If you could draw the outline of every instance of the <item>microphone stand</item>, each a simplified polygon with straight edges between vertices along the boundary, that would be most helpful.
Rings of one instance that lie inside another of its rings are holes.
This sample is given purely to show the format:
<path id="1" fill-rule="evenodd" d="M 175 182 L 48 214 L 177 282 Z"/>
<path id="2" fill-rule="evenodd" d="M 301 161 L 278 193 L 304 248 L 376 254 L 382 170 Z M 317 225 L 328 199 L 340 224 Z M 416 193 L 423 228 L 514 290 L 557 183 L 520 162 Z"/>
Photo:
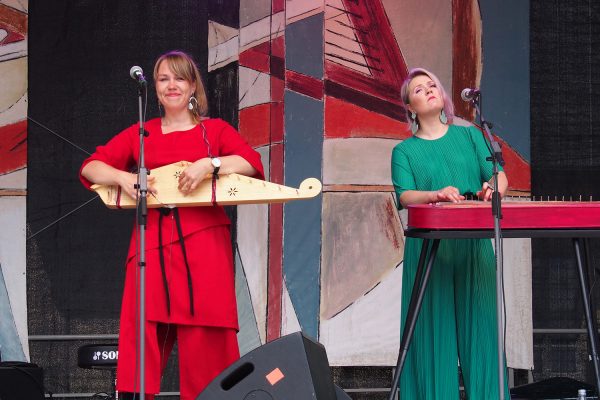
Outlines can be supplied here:
<path id="1" fill-rule="evenodd" d="M 491 124 L 485 119 L 481 111 L 482 105 L 481 94 L 477 93 L 471 102 L 479 116 L 481 126 L 491 146 L 490 152 L 491 156 L 486 159 L 492 161 L 493 167 L 492 213 L 494 220 L 494 236 L 495 248 L 496 268 L 497 332 L 498 377 L 499 393 L 499 400 L 505 400 L 504 385 L 504 324 L 503 301 L 503 291 L 502 287 L 503 275 L 503 257 L 502 236 L 500 222 L 502 218 L 501 205 L 501 197 L 498 188 L 498 176 L 499 170 L 498 165 L 504 165 L 500 144 L 496 141 L 490 131 Z"/>
<path id="2" fill-rule="evenodd" d="M 139 283 L 139 312 L 138 316 L 139 326 L 138 341 L 139 385 L 139 390 L 140 400 L 145 400 L 145 288 L 145 270 L 146 262 L 145 247 L 147 216 L 147 200 L 146 196 L 148 191 L 147 181 L 148 171 L 145 166 L 144 143 L 144 139 L 147 134 L 144 128 L 144 118 L 142 106 L 142 96 L 146 89 L 146 81 L 142 78 L 138 83 L 139 132 L 140 141 L 138 171 L 138 183 L 135 187 L 138 189 L 137 204 L 137 226 L 139 242 L 138 253 Z"/>

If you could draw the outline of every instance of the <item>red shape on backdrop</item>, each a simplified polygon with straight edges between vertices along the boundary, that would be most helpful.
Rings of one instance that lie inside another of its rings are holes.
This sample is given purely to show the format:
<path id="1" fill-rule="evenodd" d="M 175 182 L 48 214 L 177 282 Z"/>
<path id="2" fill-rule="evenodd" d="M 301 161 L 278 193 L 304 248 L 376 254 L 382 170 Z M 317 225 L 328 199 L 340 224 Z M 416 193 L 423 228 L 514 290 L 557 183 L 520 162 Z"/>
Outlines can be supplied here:
<path id="1" fill-rule="evenodd" d="M 382 2 L 378 1 L 368 1 L 358 2 L 351 0 L 343 0 L 344 7 L 347 11 L 353 26 L 355 35 L 360 42 L 372 44 L 361 48 L 369 65 L 373 80 L 385 82 L 398 88 L 407 75 L 407 66 L 398 45 L 393 31 L 391 27 Z M 395 98 L 399 98 L 399 92 L 395 93 Z M 373 38 L 377 38 L 375 43 Z"/>
<path id="2" fill-rule="evenodd" d="M 520 155 L 506 142 L 494 134 L 495 139 L 501 144 L 503 157 L 505 162 L 504 170 L 507 176 L 509 183 L 509 189 L 529 192 L 531 189 L 531 171 L 530 164 Z"/>
<path id="3" fill-rule="evenodd" d="M 8 34 L 4 39 L 0 41 L 0 46 L 5 45 L 16 42 L 21 41 L 25 39 L 25 36 L 21 34 L 11 31 L 5 27 L 0 24 L 0 29 L 2 29 L 6 30 Z"/>
<path id="4" fill-rule="evenodd" d="M 409 125 L 405 122 L 368 110 L 356 105 L 330 96 L 325 96 L 325 138 L 371 137 L 404 139 L 412 136 Z"/>
<path id="5" fill-rule="evenodd" d="M 272 0 L 272 13 L 274 14 L 285 10 L 285 0 Z"/>
<path id="6" fill-rule="evenodd" d="M 285 42 L 284 37 L 283 35 L 276 38 L 271 41 L 272 45 L 271 47 L 272 55 L 272 56 L 277 57 L 284 58 L 285 56 Z"/>
<path id="7" fill-rule="evenodd" d="M 11 41 L 23 40 L 27 34 L 28 28 L 28 15 L 23 12 L 6 5 L 0 3 L 0 27 L 8 32 L 11 37 Z M 7 41 L 8 37 L 1 44 L 11 43 Z"/>
<path id="8" fill-rule="evenodd" d="M 0 127 L 0 174 L 6 174 L 26 167 L 27 157 L 27 121 L 24 120 L 19 122 Z"/>
<path id="9" fill-rule="evenodd" d="M 283 272 L 282 268 L 283 246 L 283 204 L 270 204 L 269 209 L 269 249 L 268 258 L 269 262 L 268 273 L 268 280 L 267 321 L 267 342 L 280 337 L 281 329 L 282 310 L 281 305 L 283 293 Z M 270 154 L 270 181 L 279 184 L 283 184 L 284 176 L 284 167 L 283 163 L 284 151 L 284 144 L 272 144 Z"/>
<path id="10" fill-rule="evenodd" d="M 300 93 L 318 100 L 322 100 L 324 93 L 324 88 L 323 81 L 318 79 L 289 70 L 286 70 L 285 76 L 286 80 L 286 87 L 291 90 Z"/>
<path id="11" fill-rule="evenodd" d="M 270 55 L 271 51 L 271 45 L 269 41 L 262 43 L 255 46 L 252 48 L 256 51 L 263 54 Z"/>
<path id="12" fill-rule="evenodd" d="M 283 102 L 271 103 L 271 139 L 271 143 L 282 142 L 284 133 L 284 106 Z"/>
<path id="13" fill-rule="evenodd" d="M 398 45 L 381 1 L 369 1 L 357 2 L 350 0 L 343 0 L 343 4 L 352 25 L 357 41 L 370 44 L 362 49 L 370 75 L 363 74 L 329 60 L 325 61 L 326 78 L 396 104 L 401 105 L 400 96 L 400 86 L 407 75 L 408 69 Z M 372 38 L 377 38 L 376 42 Z"/>
<path id="14" fill-rule="evenodd" d="M 271 84 L 271 100 L 275 102 L 283 102 L 284 100 L 285 83 L 283 80 L 276 77 L 271 76 L 270 80 Z"/>
<path id="15" fill-rule="evenodd" d="M 452 52 L 453 56 L 452 65 L 452 88 L 478 87 L 480 83 L 479 77 L 481 73 L 481 43 L 480 16 L 471 0 L 452 0 Z M 459 89 L 451 93 L 455 108 L 455 115 L 461 115 L 465 120 L 473 121 L 475 117 L 475 110 L 467 103 L 462 101 Z"/>
<path id="16" fill-rule="evenodd" d="M 251 147 L 263 146 L 269 143 L 270 135 L 269 129 L 270 121 L 270 112 L 271 104 L 269 103 L 252 106 L 239 110 L 239 132 Z"/>
<path id="17" fill-rule="evenodd" d="M 268 73 L 270 72 L 270 42 L 265 42 L 244 51 L 239 54 L 239 64 L 241 65 L 261 72 Z"/>
<path id="18" fill-rule="evenodd" d="M 270 59 L 269 55 L 258 51 L 254 47 L 239 54 L 239 62 L 240 66 L 246 67 L 265 73 L 270 73 Z"/>

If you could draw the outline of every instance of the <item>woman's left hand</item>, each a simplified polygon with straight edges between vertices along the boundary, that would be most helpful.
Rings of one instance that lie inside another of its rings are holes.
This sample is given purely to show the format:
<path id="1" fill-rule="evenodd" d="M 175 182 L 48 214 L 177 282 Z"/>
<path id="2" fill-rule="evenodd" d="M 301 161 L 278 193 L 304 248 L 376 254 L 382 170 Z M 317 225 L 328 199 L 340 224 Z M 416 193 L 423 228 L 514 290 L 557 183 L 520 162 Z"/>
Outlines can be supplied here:
<path id="1" fill-rule="evenodd" d="M 482 185 L 482 190 L 481 190 L 476 193 L 479 199 L 485 201 L 489 201 L 491 200 L 494 189 L 488 182 L 484 182 Z"/>
<path id="2" fill-rule="evenodd" d="M 178 189 L 185 194 L 189 194 L 197 188 L 201 181 L 205 179 L 208 174 L 212 173 L 213 169 L 209 158 L 202 158 L 193 163 L 189 164 L 185 170 L 183 170 L 179 177 Z"/>

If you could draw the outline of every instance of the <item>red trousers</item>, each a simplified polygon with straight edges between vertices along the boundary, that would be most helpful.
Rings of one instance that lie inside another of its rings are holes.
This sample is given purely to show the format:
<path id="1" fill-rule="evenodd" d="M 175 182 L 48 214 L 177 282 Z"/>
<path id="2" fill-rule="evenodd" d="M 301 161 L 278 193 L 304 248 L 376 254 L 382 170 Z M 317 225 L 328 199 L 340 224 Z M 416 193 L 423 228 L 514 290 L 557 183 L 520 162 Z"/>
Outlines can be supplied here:
<path id="1" fill-rule="evenodd" d="M 175 341 L 177 339 L 179 352 L 180 400 L 195 400 L 199 393 L 223 370 L 239 358 L 239 352 L 235 329 L 215 327 L 180 325 L 170 325 L 154 322 L 146 322 L 145 385 L 146 399 L 152 400 L 155 396 L 151 396 L 160 392 L 160 383 L 162 372 L 165 367 Z M 119 339 L 119 353 L 117 371 L 117 391 L 122 392 L 139 393 L 139 377 L 137 339 L 134 329 L 122 329 Z"/>
<path id="2" fill-rule="evenodd" d="M 146 393 L 151 394 L 156 394 L 160 392 L 160 379 L 176 339 L 178 343 L 179 353 L 179 376 L 181 400 L 195 400 L 199 393 L 220 373 L 240 357 L 235 329 L 199 326 L 169 325 L 153 322 L 146 322 L 146 373 L 145 377 Z M 137 337 L 121 337 L 119 339 L 119 357 L 117 367 L 117 391 L 122 392 L 139 393 Z M 149 400 L 154 396 L 145 396 Z"/>
<path id="3" fill-rule="evenodd" d="M 150 394 L 159 393 L 161 376 L 176 339 L 178 344 L 181 400 L 194 400 L 210 381 L 239 357 L 236 333 L 237 323 L 237 314 L 235 297 L 234 270 L 228 225 L 215 226 L 185 236 L 185 246 L 190 269 L 188 273 L 172 213 L 162 221 L 164 269 L 163 277 L 159 248 L 151 248 L 146 250 L 146 310 L 145 393 Z M 139 268 L 134 256 L 128 260 L 120 322 L 119 355 L 117 370 L 117 387 L 120 392 L 139 392 L 138 346 L 136 321 L 137 317 L 139 282 Z M 191 315 L 189 283 L 193 283 L 193 300 L 195 315 Z M 170 295 L 170 314 L 168 311 L 164 278 L 167 283 Z M 153 235 L 159 231 L 154 228 Z"/>

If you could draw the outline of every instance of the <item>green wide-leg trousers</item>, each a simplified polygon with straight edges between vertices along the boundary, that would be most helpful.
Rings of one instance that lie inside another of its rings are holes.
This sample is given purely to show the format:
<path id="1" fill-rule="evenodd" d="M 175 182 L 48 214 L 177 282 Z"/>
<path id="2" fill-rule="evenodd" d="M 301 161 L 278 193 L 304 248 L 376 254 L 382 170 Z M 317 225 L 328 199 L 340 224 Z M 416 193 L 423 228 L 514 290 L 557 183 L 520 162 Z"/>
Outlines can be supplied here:
<path id="1" fill-rule="evenodd" d="M 459 361 L 462 371 L 465 391 L 469 400 L 498 399 L 497 327 L 496 320 L 496 264 L 490 239 L 459 239 L 455 240 L 441 240 L 430 278 L 400 381 L 400 400 L 450 400 L 459 399 L 459 386 L 458 365 Z M 402 315 L 402 330 L 407 313 L 422 243 L 421 239 L 407 238 L 405 245 L 405 254 L 403 266 Z M 510 399 L 507 385 L 505 385 L 505 398 Z"/>

